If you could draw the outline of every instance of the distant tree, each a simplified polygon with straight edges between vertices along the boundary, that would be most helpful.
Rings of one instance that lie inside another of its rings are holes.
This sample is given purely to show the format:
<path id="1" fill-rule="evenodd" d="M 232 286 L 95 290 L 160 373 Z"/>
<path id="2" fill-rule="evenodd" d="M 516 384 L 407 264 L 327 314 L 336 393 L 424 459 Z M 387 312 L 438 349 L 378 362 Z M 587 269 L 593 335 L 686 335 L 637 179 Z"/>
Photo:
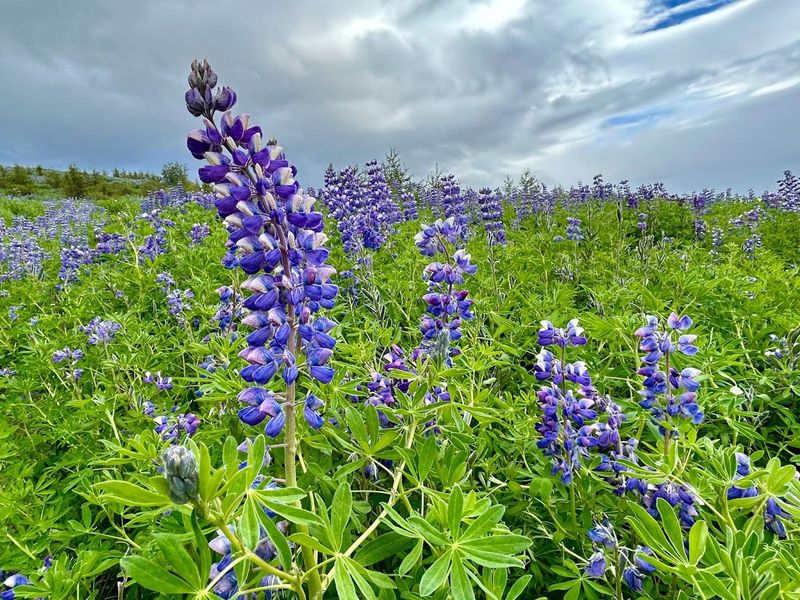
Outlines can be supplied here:
<path id="1" fill-rule="evenodd" d="M 411 176 L 407 167 L 401 163 L 398 152 L 392 147 L 384 160 L 383 166 L 387 182 L 392 189 L 397 193 L 402 187 L 410 181 Z"/>
<path id="2" fill-rule="evenodd" d="M 114 178 L 118 178 L 121 176 L 120 173 L 119 169 L 115 168 L 112 173 L 112 174 Z"/>
<path id="3" fill-rule="evenodd" d="M 44 182 L 47 187 L 55 189 L 60 189 L 62 182 L 62 176 L 60 172 L 55 170 L 47 170 L 44 175 Z"/>
<path id="4" fill-rule="evenodd" d="M 61 190 L 66 197 L 75 198 L 82 198 L 86 197 L 88 184 L 86 175 L 74 165 L 70 165 L 68 169 L 64 174 L 61 180 Z"/>
<path id="5" fill-rule="evenodd" d="M 43 168 L 41 165 L 37 165 L 35 168 L 35 172 L 37 176 L 43 176 L 44 172 Z"/>
<path id="6" fill-rule="evenodd" d="M 161 178 L 165 186 L 172 187 L 182 184 L 186 184 L 188 181 L 188 173 L 186 165 L 176 162 L 168 162 L 162 167 L 161 174 Z"/>
<path id="7" fill-rule="evenodd" d="M 25 167 L 16 164 L 6 175 L 3 182 L 5 188 L 11 193 L 17 195 L 25 195 L 33 193 L 34 189 L 34 182 L 30 170 Z"/>

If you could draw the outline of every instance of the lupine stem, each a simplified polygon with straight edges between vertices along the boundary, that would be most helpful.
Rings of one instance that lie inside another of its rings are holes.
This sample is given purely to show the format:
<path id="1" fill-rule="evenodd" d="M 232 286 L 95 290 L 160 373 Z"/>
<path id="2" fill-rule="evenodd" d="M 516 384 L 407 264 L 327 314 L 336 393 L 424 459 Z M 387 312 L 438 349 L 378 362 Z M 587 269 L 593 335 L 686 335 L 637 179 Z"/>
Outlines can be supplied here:
<path id="1" fill-rule="evenodd" d="M 671 420 L 668 413 L 665 413 L 665 422 L 664 445 L 663 456 L 666 463 L 669 459 L 670 444 L 671 434 Z M 665 370 L 667 391 L 666 392 L 666 398 L 667 404 L 669 407 L 672 395 L 672 391 L 670 379 L 670 357 L 669 353 L 666 353 L 665 360 Z"/>

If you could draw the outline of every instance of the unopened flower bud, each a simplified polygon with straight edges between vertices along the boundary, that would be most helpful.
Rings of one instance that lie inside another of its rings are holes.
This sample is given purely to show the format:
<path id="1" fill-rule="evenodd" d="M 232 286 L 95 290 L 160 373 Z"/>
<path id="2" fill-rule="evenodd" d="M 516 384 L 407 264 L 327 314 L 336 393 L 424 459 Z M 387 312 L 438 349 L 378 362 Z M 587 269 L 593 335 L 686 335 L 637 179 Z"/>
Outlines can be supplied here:
<path id="1" fill-rule="evenodd" d="M 184 446 L 172 446 L 163 453 L 162 457 L 165 467 L 165 474 L 169 484 L 170 497 L 176 504 L 182 504 L 198 497 L 198 469 L 195 457 L 191 451 Z"/>

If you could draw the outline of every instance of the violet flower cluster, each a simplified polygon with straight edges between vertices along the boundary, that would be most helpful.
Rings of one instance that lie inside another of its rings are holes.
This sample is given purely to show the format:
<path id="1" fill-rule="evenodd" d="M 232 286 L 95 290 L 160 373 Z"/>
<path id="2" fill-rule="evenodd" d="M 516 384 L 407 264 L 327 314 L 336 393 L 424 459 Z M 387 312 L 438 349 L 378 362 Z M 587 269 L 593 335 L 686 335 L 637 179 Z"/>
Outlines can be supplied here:
<path id="1" fill-rule="evenodd" d="M 73 380 L 77 380 L 82 376 L 84 372 L 82 368 L 77 367 L 77 363 L 84 357 L 84 351 L 80 349 L 71 349 L 67 347 L 55 351 L 52 356 L 52 361 L 57 364 L 68 363 L 70 370 L 70 376 Z"/>
<path id="2" fill-rule="evenodd" d="M 107 344 L 113 340 L 117 332 L 121 329 L 121 325 L 112 321 L 103 319 L 99 317 L 95 317 L 86 324 L 79 327 L 79 331 L 87 336 L 87 343 L 90 345 Z"/>
<path id="3" fill-rule="evenodd" d="M 697 353 L 698 349 L 695 345 L 696 335 L 684 333 L 692 327 L 692 319 L 687 316 L 679 317 L 676 313 L 672 313 L 667 320 L 667 329 L 662 329 L 656 316 L 646 316 L 646 325 L 638 329 L 634 334 L 641 339 L 639 349 L 647 353 L 642 360 L 643 364 L 638 372 L 643 378 L 644 389 L 639 392 L 643 399 L 640 403 L 642 407 L 649 410 L 667 436 L 672 435 L 666 428 L 672 418 L 677 417 L 690 420 L 695 424 L 699 424 L 703 419 L 704 415 L 696 401 L 696 393 L 700 385 L 696 380 L 700 373 L 696 368 L 687 367 L 678 372 L 673 363 L 673 356 L 678 353 L 691 356 Z"/>
<path id="4" fill-rule="evenodd" d="M 791 520 L 793 516 L 781 507 L 780 502 L 785 502 L 785 499 L 777 499 L 771 496 L 767 501 L 764 510 L 765 529 L 772 531 L 779 539 L 785 539 L 787 535 L 784 520 Z M 743 487 L 734 485 L 727 490 L 728 501 L 749 498 L 753 498 L 759 495 L 759 489 L 754 485 Z M 750 456 L 736 452 L 737 469 L 733 481 L 737 481 L 751 474 Z"/>
<path id="5" fill-rule="evenodd" d="M 243 304 L 244 298 L 230 286 L 222 286 L 215 291 L 219 297 L 219 304 L 216 312 L 212 319 L 217 325 L 219 332 L 232 331 L 232 340 L 236 340 L 236 324 L 246 313 Z"/>
<path id="6" fill-rule="evenodd" d="M 467 205 L 461 191 L 458 182 L 453 175 L 446 175 L 441 177 L 441 201 L 443 206 L 445 219 L 453 219 L 453 220 L 458 229 L 458 235 L 462 240 L 466 237 L 469 223 L 469 219 Z"/>
<path id="7" fill-rule="evenodd" d="M 166 272 L 162 272 L 157 275 L 156 282 L 161 284 L 161 288 L 167 301 L 168 309 L 169 313 L 177 318 L 178 322 L 182 324 L 186 323 L 185 313 L 191 310 L 192 307 L 190 302 L 194 297 L 194 292 L 190 289 L 179 290 L 176 286 L 175 281 L 170 273 Z"/>
<path id="8" fill-rule="evenodd" d="M 556 328 L 550 321 L 543 321 L 538 337 L 538 343 L 544 347 L 537 357 L 534 374 L 538 381 L 547 382 L 537 393 L 542 413 L 542 421 L 535 427 L 542 437 L 536 444 L 545 454 L 553 459 L 552 475 L 559 474 L 564 485 L 571 484 L 575 473 L 590 456 L 590 452 L 608 456 L 600 467 L 624 454 L 618 430 L 624 418 L 619 406 L 609 398 L 601 395 L 593 385 L 586 364 L 581 361 L 566 363 L 567 348 L 585 345 L 586 339 L 577 319 L 572 319 L 564 329 Z M 557 348 L 558 356 L 551 352 L 547 347 Z"/>
<path id="9" fill-rule="evenodd" d="M 460 248 L 451 253 L 448 245 L 456 245 L 462 234 L 462 229 L 451 216 L 443 222 L 440 218 L 431 225 L 423 225 L 421 230 L 415 237 L 415 242 L 422 255 L 432 257 L 442 255 L 445 262 L 433 262 L 426 266 L 423 273 L 423 279 L 428 283 L 428 291 L 423 297 L 427 305 L 427 314 L 422 318 L 420 329 L 423 335 L 422 350 L 435 360 L 448 362 L 451 358 L 460 354 L 460 350 L 452 344 L 460 339 L 462 334 L 460 328 L 463 320 L 468 320 L 474 317 L 470 311 L 473 301 L 468 298 L 468 290 L 459 288 L 464 282 L 464 275 L 474 275 L 477 271 L 477 267 L 470 263 L 470 255 Z"/>
<path id="10" fill-rule="evenodd" d="M 191 244 L 196 246 L 202 243 L 210 234 L 210 226 L 206 223 L 198 224 L 200 223 L 194 223 L 189 233 Z"/>
<path id="11" fill-rule="evenodd" d="M 481 215 L 487 235 L 487 239 L 490 246 L 500 245 L 504 247 L 507 243 L 505 230 L 502 218 L 502 204 L 499 194 L 487 188 L 483 188 L 479 191 L 478 202 L 479 202 Z"/>
<path id="12" fill-rule="evenodd" d="M 326 264 L 329 252 L 324 245 L 327 239 L 321 214 L 314 210 L 315 199 L 305 193 L 295 178 L 296 172 L 278 145 L 263 144 L 261 127 L 250 124 L 249 115 L 234 115 L 230 110 L 236 102 L 236 94 L 228 87 L 216 89 L 217 77 L 207 62 L 193 62 L 186 97 L 187 108 L 194 115 L 203 117 L 203 128 L 190 132 L 187 145 L 194 157 L 209 162 L 198 171 L 202 181 L 214 184 L 217 209 L 229 232 L 228 246 L 236 256 L 237 265 L 250 277 L 241 286 L 249 295 L 242 304 L 251 312 L 242 319 L 243 324 L 254 329 L 247 337 L 248 345 L 239 355 L 250 364 L 240 371 L 244 381 L 264 386 L 279 372 L 287 386 L 294 386 L 301 373 L 323 383 L 330 382 L 335 372 L 328 364 L 336 341 L 329 333 L 335 322 L 315 315 L 320 309 L 332 307 L 339 288 L 330 281 L 336 269 Z M 277 436 L 282 409 L 268 389 L 254 386 L 243 391 L 239 397 L 246 405 L 239 415 L 248 424 L 255 424 L 269 416 L 268 434 Z M 306 398 L 304 414 L 311 425 L 316 427 L 321 402 L 311 396 Z M 214 114 L 224 111 L 217 126 Z"/>
<path id="13" fill-rule="evenodd" d="M 414 221 L 418 219 L 418 207 L 415 193 L 409 183 L 402 183 L 399 193 L 399 200 L 403 210 L 403 216 L 405 221 Z"/>
<path id="14" fill-rule="evenodd" d="M 185 433 L 189 437 L 194 436 L 202 421 L 193 413 L 179 413 L 179 407 L 175 405 L 168 414 L 157 415 L 153 402 L 145 401 L 142 406 L 142 411 L 145 416 L 152 417 L 154 422 L 154 431 L 159 434 L 162 440 L 178 443 L 181 433 Z M 168 378 L 161 378 L 160 373 L 156 379 L 151 378 L 149 382 L 155 385 L 160 392 L 172 388 Z M 151 374 L 147 373 L 145 379 L 146 384 Z"/>
<path id="15" fill-rule="evenodd" d="M 621 571 L 622 580 L 633 592 L 642 592 L 645 578 L 657 570 L 645 557 L 653 555 L 653 551 L 647 546 L 638 546 L 634 549 L 626 547 L 620 543 L 612 526 L 608 519 L 604 519 L 601 523 L 596 523 L 594 527 L 588 531 L 588 535 L 592 543 L 594 551 L 585 568 L 586 574 L 590 577 L 603 577 L 608 567 L 608 554 L 613 562 L 618 562 L 613 568 Z"/>

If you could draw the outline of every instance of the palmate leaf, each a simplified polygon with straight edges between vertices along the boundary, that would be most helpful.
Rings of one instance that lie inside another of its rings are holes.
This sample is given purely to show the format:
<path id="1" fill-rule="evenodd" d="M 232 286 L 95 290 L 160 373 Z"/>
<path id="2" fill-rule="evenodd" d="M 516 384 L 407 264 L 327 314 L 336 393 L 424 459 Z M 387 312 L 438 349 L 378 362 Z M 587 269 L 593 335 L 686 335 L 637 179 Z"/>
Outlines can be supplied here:
<path id="1" fill-rule="evenodd" d="M 169 565 L 178 575 L 186 581 L 199 588 L 204 585 L 204 577 L 202 577 L 195 561 L 186 549 L 178 536 L 163 533 L 154 535 L 158 547 Z"/>
<path id="2" fill-rule="evenodd" d="M 146 589 L 167 594 L 187 594 L 194 593 L 197 588 L 163 568 L 159 564 L 140 556 L 130 556 L 120 559 L 120 563 L 127 576 Z"/>

